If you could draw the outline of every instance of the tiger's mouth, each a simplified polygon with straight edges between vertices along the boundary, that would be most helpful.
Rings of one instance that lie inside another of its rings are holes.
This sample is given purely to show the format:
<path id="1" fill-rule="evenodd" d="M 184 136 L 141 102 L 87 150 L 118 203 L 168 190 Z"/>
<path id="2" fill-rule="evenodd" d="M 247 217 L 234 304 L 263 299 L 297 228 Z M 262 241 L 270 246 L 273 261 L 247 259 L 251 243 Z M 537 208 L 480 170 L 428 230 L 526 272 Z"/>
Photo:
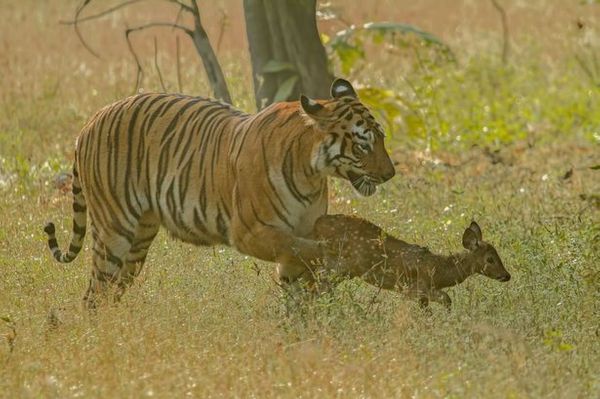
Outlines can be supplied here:
<path id="1" fill-rule="evenodd" d="M 371 196 L 376 192 L 377 188 L 377 181 L 368 175 L 364 174 L 360 175 L 350 171 L 347 172 L 348 179 L 353 187 L 360 195 L 365 196 Z"/>

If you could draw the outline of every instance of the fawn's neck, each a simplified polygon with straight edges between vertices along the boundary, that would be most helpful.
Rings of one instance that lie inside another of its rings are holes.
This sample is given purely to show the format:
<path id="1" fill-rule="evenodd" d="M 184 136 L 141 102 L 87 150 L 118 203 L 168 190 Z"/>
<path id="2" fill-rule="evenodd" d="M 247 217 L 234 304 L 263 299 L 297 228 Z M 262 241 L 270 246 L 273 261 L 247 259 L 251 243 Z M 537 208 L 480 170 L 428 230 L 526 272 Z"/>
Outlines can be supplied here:
<path id="1" fill-rule="evenodd" d="M 453 286 L 461 283 L 470 276 L 478 272 L 472 260 L 472 256 L 467 252 L 457 254 L 453 254 L 443 258 L 443 261 L 440 266 L 436 268 L 433 274 L 433 281 L 437 289 Z"/>

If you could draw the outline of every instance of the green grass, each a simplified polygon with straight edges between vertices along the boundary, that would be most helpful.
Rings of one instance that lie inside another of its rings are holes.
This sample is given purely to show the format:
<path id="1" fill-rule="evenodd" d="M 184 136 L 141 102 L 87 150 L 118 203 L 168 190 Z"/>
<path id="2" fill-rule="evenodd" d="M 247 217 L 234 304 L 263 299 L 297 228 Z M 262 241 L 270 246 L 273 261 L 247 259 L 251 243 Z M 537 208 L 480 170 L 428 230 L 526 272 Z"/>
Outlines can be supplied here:
<path id="1" fill-rule="evenodd" d="M 110 60 L 95 64 L 80 54 L 94 72 L 88 77 L 75 72 L 82 61 L 59 50 L 63 41 L 77 47 L 71 32 L 58 32 L 42 57 L 20 57 L 15 49 L 3 72 L 0 100 L 0 249 L 0 334 L 0 397 L 203 397 L 207 396 L 244 397 L 597 397 L 600 393 L 600 220 L 599 216 L 600 172 L 590 168 L 600 164 L 600 103 L 597 90 L 566 52 L 547 68 L 534 48 L 523 48 L 508 66 L 500 65 L 491 51 L 462 56 L 459 65 L 404 67 L 374 59 L 368 69 L 379 73 L 357 72 L 351 77 L 372 86 L 387 86 L 406 101 L 401 119 L 388 143 L 399 174 L 371 198 L 359 199 L 344 181 L 332 181 L 331 213 L 355 213 L 380 225 L 393 235 L 443 253 L 461 250 L 460 235 L 473 218 L 482 226 L 484 239 L 494 244 L 513 278 L 505 285 L 479 276 L 448 290 L 454 304 L 451 313 L 434 304 L 431 316 L 423 313 L 415 303 L 396 293 L 381 292 L 357 280 L 343 282 L 335 291 L 286 314 L 283 294 L 274 282 L 273 265 L 246 257 L 229 248 L 198 248 L 175 242 L 163 232 L 153 244 L 142 276 L 119 305 L 104 309 L 91 318 L 79 305 L 87 283 L 91 253 L 87 246 L 74 263 L 59 266 L 51 257 L 41 228 L 46 220 L 57 222 L 60 243 L 65 243 L 70 230 L 71 196 L 55 188 L 54 177 L 70 168 L 76 132 L 95 109 L 130 92 L 133 73 L 128 60 Z M 252 99 L 248 70 L 224 56 L 227 74 L 238 106 L 251 111 Z M 185 70 L 186 92 L 207 93 L 199 64 Z M 49 22 L 43 16 L 22 26 L 37 27 Z M 160 87 L 150 73 L 145 86 L 148 91 Z"/>

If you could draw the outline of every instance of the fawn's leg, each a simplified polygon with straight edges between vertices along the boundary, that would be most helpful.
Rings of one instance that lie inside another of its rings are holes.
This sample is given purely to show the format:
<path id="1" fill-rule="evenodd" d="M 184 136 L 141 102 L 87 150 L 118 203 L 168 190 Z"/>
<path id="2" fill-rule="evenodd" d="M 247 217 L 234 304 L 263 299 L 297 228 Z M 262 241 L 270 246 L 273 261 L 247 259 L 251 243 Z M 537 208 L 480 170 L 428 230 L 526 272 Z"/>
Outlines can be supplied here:
<path id="1" fill-rule="evenodd" d="M 407 296 L 411 298 L 418 301 L 421 308 L 426 309 L 429 305 L 429 300 L 428 289 L 420 284 L 416 282 L 415 284 L 409 285 L 405 292 Z"/>
<path id="2" fill-rule="evenodd" d="M 441 304 L 445 306 L 448 311 L 450 311 L 452 302 L 451 299 L 447 293 L 443 291 L 434 289 L 429 292 L 429 300 L 440 303 Z"/>

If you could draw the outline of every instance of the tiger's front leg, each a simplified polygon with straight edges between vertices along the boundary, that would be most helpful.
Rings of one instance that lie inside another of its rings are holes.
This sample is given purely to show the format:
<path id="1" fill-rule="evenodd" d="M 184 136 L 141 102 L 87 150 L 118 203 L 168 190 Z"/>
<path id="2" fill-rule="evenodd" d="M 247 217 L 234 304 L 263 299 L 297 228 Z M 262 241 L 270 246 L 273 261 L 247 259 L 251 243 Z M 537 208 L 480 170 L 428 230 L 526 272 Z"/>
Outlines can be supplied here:
<path id="1" fill-rule="evenodd" d="M 256 225 L 248 229 L 237 231 L 233 238 L 235 247 L 241 252 L 266 261 L 278 263 L 277 271 L 280 281 L 284 283 L 291 283 L 301 278 L 313 282 L 315 270 L 322 255 L 321 247 L 318 241 L 296 236 L 288 231 L 271 226 L 263 225 Z"/>

